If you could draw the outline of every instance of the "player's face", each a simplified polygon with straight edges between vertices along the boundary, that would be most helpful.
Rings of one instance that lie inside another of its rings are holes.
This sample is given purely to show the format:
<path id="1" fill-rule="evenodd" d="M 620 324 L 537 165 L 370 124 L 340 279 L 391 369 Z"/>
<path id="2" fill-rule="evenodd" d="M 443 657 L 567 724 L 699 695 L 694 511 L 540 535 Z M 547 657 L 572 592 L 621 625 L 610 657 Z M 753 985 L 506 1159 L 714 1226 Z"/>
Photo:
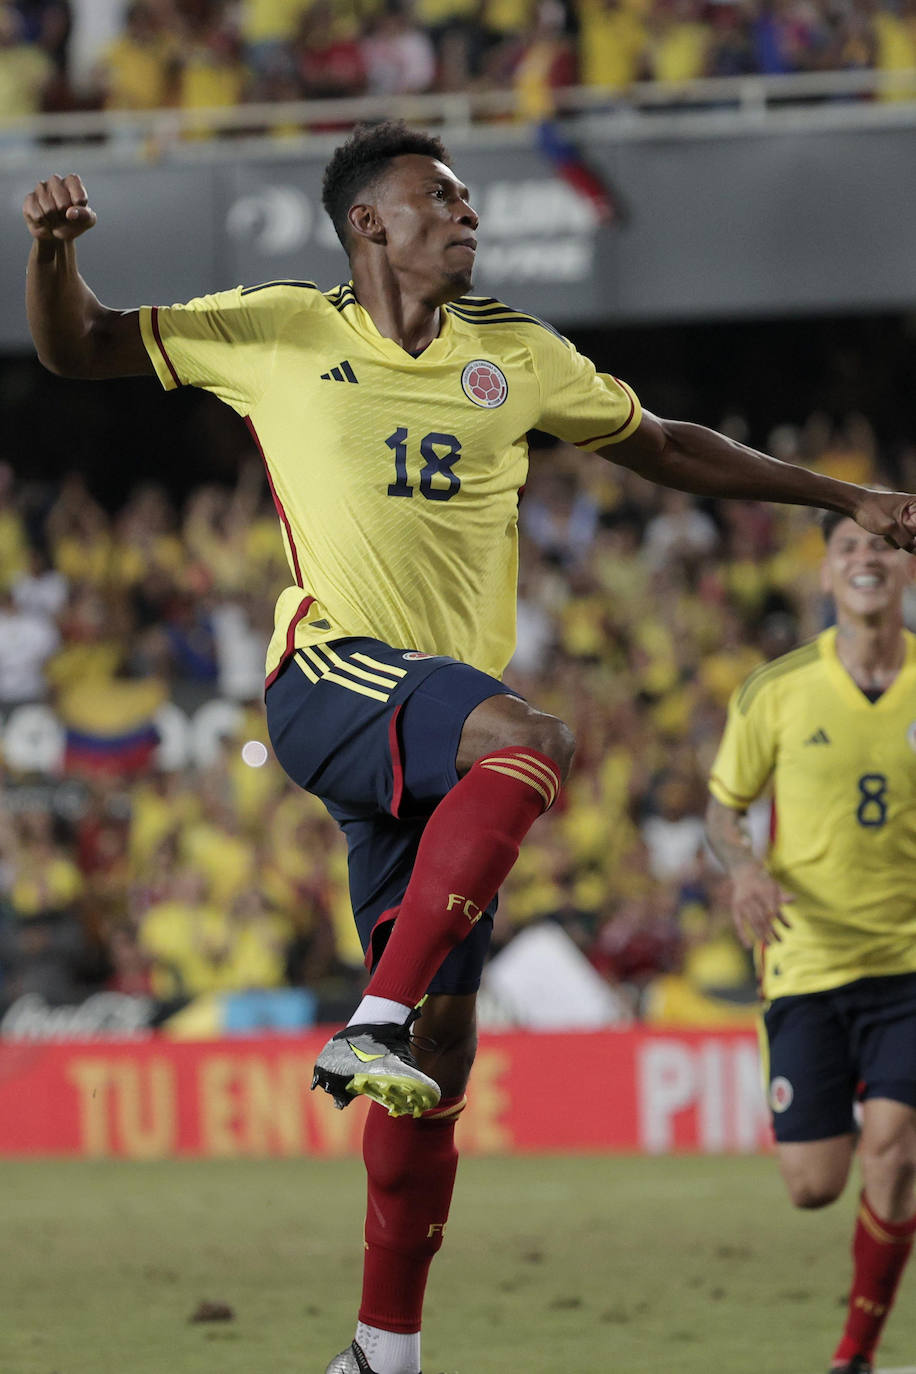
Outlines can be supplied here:
<path id="1" fill-rule="evenodd" d="M 886 544 L 883 539 L 862 529 L 852 519 L 846 519 L 836 526 L 829 539 L 822 574 L 822 588 L 833 596 L 839 615 L 866 621 L 878 621 L 889 615 L 898 616 L 904 588 L 913 575 L 913 559 L 907 554 Z"/>
<path id="2" fill-rule="evenodd" d="M 412 283 L 425 298 L 442 302 L 457 298 L 470 288 L 475 260 L 478 217 L 469 202 L 469 192 L 448 167 L 434 158 L 411 154 L 396 158 L 376 193 L 376 208 L 384 227 L 386 255 L 399 277 Z"/>

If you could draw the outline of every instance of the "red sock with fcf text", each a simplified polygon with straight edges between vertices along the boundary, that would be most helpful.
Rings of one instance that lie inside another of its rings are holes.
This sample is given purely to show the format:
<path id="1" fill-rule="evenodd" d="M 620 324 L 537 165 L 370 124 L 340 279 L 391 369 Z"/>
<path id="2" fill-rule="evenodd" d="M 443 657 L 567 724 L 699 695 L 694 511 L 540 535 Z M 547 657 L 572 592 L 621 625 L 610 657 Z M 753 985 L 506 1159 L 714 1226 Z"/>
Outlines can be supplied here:
<path id="1" fill-rule="evenodd" d="M 466 1103 L 466 1098 L 445 1098 L 418 1119 L 407 1116 L 392 1118 L 379 1104 L 370 1104 L 363 1135 L 363 1155 L 367 1173 L 367 1204 L 363 1282 L 359 1321 L 382 1330 L 406 1334 L 420 1332 L 424 1294 L 430 1265 L 444 1238 L 458 1161 L 454 1137 L 456 1120 Z"/>
<path id="2" fill-rule="evenodd" d="M 904 1223 L 890 1223 L 876 1216 L 863 1191 L 852 1246 L 854 1270 L 844 1333 L 833 1358 L 834 1366 L 846 1363 L 857 1355 L 872 1360 L 916 1236 L 916 1214 Z"/>
<path id="3" fill-rule="evenodd" d="M 445 796 L 433 812 L 422 835 L 413 872 L 388 941 L 365 991 L 413 1007 L 421 998 L 446 955 L 466 937 L 483 914 L 518 857 L 519 846 L 536 818 L 555 802 L 562 783 L 556 763 L 541 753 L 520 747 L 506 747 L 480 758 Z"/>

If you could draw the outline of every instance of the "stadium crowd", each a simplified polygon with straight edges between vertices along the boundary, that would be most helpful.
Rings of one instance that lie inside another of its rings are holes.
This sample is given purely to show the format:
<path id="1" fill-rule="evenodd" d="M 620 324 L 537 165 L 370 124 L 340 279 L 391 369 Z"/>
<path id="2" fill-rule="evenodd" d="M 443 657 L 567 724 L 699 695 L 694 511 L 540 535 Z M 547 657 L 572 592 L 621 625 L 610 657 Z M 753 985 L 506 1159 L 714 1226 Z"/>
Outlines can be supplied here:
<path id="1" fill-rule="evenodd" d="M 916 70 L 916 10 L 912 0 L 239 0 L 131 0 L 107 25 L 94 21 L 94 61 L 75 72 L 71 56 L 73 30 L 86 0 L 0 0 L 0 125 L 39 111 L 233 108 L 244 102 L 516 88 L 522 113 L 541 117 L 549 110 L 551 89 L 580 84 L 619 95 L 636 81 L 681 82 L 704 77 L 856 70 Z M 912 99 L 912 92 L 900 87 L 887 97 Z"/>
<path id="2" fill-rule="evenodd" d="M 276 593 L 289 579 L 265 482 L 253 460 L 242 464 L 236 485 L 199 485 L 180 503 L 156 485 L 137 485 L 117 509 L 105 509 L 75 472 L 55 483 L 35 482 L 0 464 L 0 715 L 42 701 L 61 724 L 64 751 L 50 776 L 5 752 L 0 829 L 0 1012 L 30 993 L 62 1006 L 102 989 L 145 995 L 170 1025 L 222 994 L 284 988 L 309 995 L 311 1011 L 332 1018 L 345 1012 L 364 978 L 347 903 L 345 845 L 319 803 L 288 784 L 267 746 L 261 698 L 262 658 Z M 731 932 L 722 876 L 704 850 L 705 781 L 731 691 L 757 663 L 784 651 L 828 622 L 817 574 L 823 544 L 812 512 L 742 503 L 703 504 L 557 445 L 536 451 L 520 511 L 522 542 L 518 648 L 506 679 L 526 697 L 570 721 L 578 740 L 577 764 L 561 805 L 541 820 L 502 893 L 495 948 L 535 921 L 558 923 L 617 994 L 622 1013 L 669 1024 L 746 1018 L 752 993 L 750 965 Z M 916 456 L 900 452 L 888 472 L 867 421 L 854 413 L 838 425 L 816 412 L 803 427 L 780 426 L 768 436 L 771 451 L 853 480 L 913 484 Z M 212 749 L 166 760 L 157 750 L 157 722 L 168 699 L 201 702 L 214 697 L 235 703 L 235 714 Z M 722 425 L 743 438 L 739 416 Z"/>

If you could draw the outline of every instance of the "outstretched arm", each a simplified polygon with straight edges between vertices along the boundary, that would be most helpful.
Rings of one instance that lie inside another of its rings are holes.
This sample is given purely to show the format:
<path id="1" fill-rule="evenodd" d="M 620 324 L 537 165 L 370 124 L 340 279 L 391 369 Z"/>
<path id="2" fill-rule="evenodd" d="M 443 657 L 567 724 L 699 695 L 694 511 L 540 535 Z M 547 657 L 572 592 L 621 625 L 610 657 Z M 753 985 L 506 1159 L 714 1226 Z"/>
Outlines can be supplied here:
<path id="1" fill-rule="evenodd" d="M 75 378 L 98 379 L 155 373 L 142 340 L 137 311 L 116 311 L 102 305 L 78 272 L 74 240 L 95 225 L 97 217 L 89 206 L 86 190 L 76 173 L 64 177 L 54 176 L 37 184 L 25 200 L 22 210 L 33 242 L 27 270 L 26 303 L 31 332 L 40 361 L 55 374 Z"/>
<path id="2" fill-rule="evenodd" d="M 875 492 L 786 463 L 739 444 L 706 427 L 685 422 L 664 420 L 645 412 L 636 432 L 618 444 L 599 450 L 604 458 L 622 465 L 659 484 L 706 497 L 764 500 L 832 510 L 853 518 L 864 528 L 911 552 L 916 552 L 916 497 L 906 493 Z"/>

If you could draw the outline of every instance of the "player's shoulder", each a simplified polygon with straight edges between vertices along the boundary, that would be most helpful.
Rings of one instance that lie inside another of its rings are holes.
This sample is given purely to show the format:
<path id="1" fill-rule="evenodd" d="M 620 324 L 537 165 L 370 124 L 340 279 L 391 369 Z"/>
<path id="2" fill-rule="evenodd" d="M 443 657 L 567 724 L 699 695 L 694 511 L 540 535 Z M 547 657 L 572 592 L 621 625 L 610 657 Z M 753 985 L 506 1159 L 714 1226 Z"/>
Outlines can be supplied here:
<path id="1" fill-rule="evenodd" d="M 287 279 L 275 279 L 264 282 L 239 286 L 238 293 L 240 300 L 251 306 L 269 308 L 273 307 L 298 309 L 324 300 L 324 296 L 317 284 L 309 280 Z"/>
<path id="2" fill-rule="evenodd" d="M 746 716 L 756 701 L 768 692 L 788 686 L 796 686 L 802 681 L 804 673 L 821 662 L 821 636 L 817 636 L 792 650 L 759 666 L 750 673 L 735 695 L 735 707 L 739 714 Z"/>
<path id="3" fill-rule="evenodd" d="M 566 340 L 551 324 L 537 316 L 514 307 L 494 297 L 467 295 L 447 304 L 444 309 L 455 319 L 480 331 L 481 335 L 496 334 L 502 329 L 512 331 L 517 338 L 520 331 L 530 331 L 533 339 L 550 338 L 565 345 Z"/>
<path id="4" fill-rule="evenodd" d="M 340 313 L 356 301 L 350 284 L 342 284 L 325 291 L 312 280 L 276 279 L 238 288 L 236 301 L 249 328 L 257 336 L 278 337 L 288 330 L 296 331 L 299 338 L 305 337 L 299 332 L 303 321 L 307 323 L 307 337 L 313 341 L 320 337 L 322 329 L 331 328 Z"/>

